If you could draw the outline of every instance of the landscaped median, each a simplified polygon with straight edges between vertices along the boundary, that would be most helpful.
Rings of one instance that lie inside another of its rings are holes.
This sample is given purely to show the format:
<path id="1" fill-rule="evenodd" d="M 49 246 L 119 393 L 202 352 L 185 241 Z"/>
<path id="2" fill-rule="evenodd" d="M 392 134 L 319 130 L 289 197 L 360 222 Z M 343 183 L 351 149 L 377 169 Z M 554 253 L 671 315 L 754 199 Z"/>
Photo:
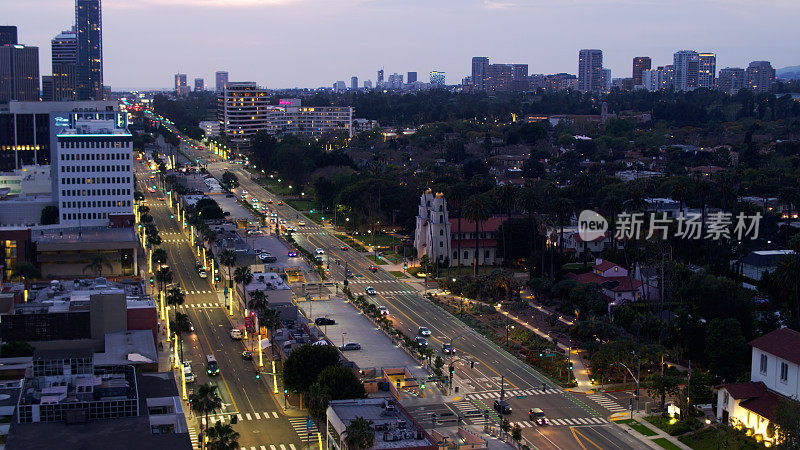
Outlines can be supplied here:
<path id="1" fill-rule="evenodd" d="M 656 436 L 658 433 L 652 430 L 643 424 L 636 420 L 632 419 L 625 419 L 621 420 L 615 420 L 614 422 L 618 424 L 624 424 L 628 426 L 639 433 L 647 437 Z"/>

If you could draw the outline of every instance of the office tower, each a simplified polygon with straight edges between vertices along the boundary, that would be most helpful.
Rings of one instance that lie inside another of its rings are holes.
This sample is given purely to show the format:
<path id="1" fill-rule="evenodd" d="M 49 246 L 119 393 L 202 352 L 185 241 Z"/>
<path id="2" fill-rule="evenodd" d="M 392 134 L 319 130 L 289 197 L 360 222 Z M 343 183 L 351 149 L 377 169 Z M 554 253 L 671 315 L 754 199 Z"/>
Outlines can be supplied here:
<path id="1" fill-rule="evenodd" d="M 187 86 L 187 76 L 186 74 L 176 73 L 174 77 L 174 87 L 176 91 L 179 91 L 181 86 Z"/>
<path id="2" fill-rule="evenodd" d="M 67 123 L 55 129 L 56 141 L 51 166 L 54 179 L 54 192 L 59 206 L 60 226 L 103 226 L 115 221 L 115 216 L 133 220 L 133 202 L 132 137 L 127 128 L 126 113 L 112 111 L 98 112 L 78 112 L 66 114 L 62 119 Z"/>
<path id="3" fill-rule="evenodd" d="M 699 59 L 698 64 L 698 87 L 702 88 L 713 89 L 715 88 L 716 80 L 716 55 L 713 53 L 700 53 L 698 56 Z"/>
<path id="4" fill-rule="evenodd" d="M 79 100 L 85 100 L 92 99 L 99 100 L 103 99 L 103 67 L 102 44 L 102 23 L 101 0 L 76 0 L 76 8 L 75 19 L 77 38 L 77 63 L 76 72 L 77 76 L 76 93 Z"/>
<path id="5" fill-rule="evenodd" d="M 303 107 L 300 99 L 280 99 L 278 107 L 271 106 L 267 114 L 267 132 L 272 133 L 300 135 L 310 137 L 316 137 L 329 132 L 344 133 L 351 137 L 352 135 L 353 107 L 324 106 Z"/>
<path id="6" fill-rule="evenodd" d="M 228 82 L 228 72 L 224 71 L 217 71 L 215 75 L 215 88 L 218 93 L 224 91 L 225 87 Z"/>
<path id="7" fill-rule="evenodd" d="M 73 30 L 63 31 L 51 40 L 52 69 L 53 81 L 53 101 L 76 100 L 77 66 L 77 33 Z"/>
<path id="8" fill-rule="evenodd" d="M 511 64 L 489 64 L 485 73 L 483 84 L 485 90 L 491 92 L 506 92 L 512 90 L 513 68 Z"/>
<path id="9" fill-rule="evenodd" d="M 747 77 L 745 69 L 739 68 L 724 68 L 719 71 L 717 83 L 717 90 L 731 94 L 735 94 L 743 88 L 747 87 Z"/>
<path id="10" fill-rule="evenodd" d="M 205 90 L 204 82 L 204 78 L 195 78 L 194 81 L 194 91 L 197 92 L 201 92 Z"/>
<path id="11" fill-rule="evenodd" d="M 661 89 L 661 76 L 662 71 L 658 69 L 646 69 L 641 71 L 642 83 L 638 86 L 643 86 L 644 89 L 651 92 L 657 91 Z"/>
<path id="12" fill-rule="evenodd" d="M 231 141 L 237 148 L 249 146 L 250 138 L 257 132 L 267 128 L 267 115 L 269 106 L 269 93 L 254 82 L 227 82 L 224 90 L 219 94 L 217 115 L 220 123 L 220 131 L 225 133 Z"/>
<path id="13" fill-rule="evenodd" d="M 747 79 L 747 86 L 757 93 L 762 93 L 769 92 L 776 78 L 775 70 L 769 61 L 752 61 L 749 65 L 746 71 Z"/>
<path id="14" fill-rule="evenodd" d="M 660 72 L 661 84 L 661 89 L 665 90 L 669 90 L 674 89 L 675 71 L 674 65 L 667 65 L 659 67 Z"/>
<path id="15" fill-rule="evenodd" d="M 357 90 L 358 88 L 358 77 L 356 76 L 352 76 L 350 82 L 351 91 L 352 90 Z"/>
<path id="16" fill-rule="evenodd" d="M 471 78 L 473 86 L 478 90 L 487 90 L 486 80 L 489 64 L 489 57 L 472 57 L 472 73 Z"/>
<path id="17" fill-rule="evenodd" d="M 578 89 L 583 92 L 599 92 L 604 89 L 603 74 L 603 57 L 602 50 L 594 49 L 581 49 L 579 53 L 578 84 Z"/>
<path id="18" fill-rule="evenodd" d="M 690 91 L 698 88 L 699 66 L 699 56 L 698 52 L 690 50 L 682 50 L 674 54 L 674 89 L 677 91 Z"/>
<path id="19" fill-rule="evenodd" d="M 512 76 L 511 83 L 511 90 L 515 92 L 524 92 L 529 90 L 530 84 L 528 74 L 529 69 L 527 64 L 512 64 L 511 67 Z"/>
<path id="20" fill-rule="evenodd" d="M 54 101 L 54 78 L 51 74 L 46 76 L 42 76 L 42 86 L 41 97 L 42 101 Z"/>
<path id="21" fill-rule="evenodd" d="M 645 70 L 651 70 L 651 57 L 642 56 L 633 58 L 633 68 L 632 75 L 634 86 L 638 86 L 643 85 L 642 72 Z"/>
<path id="22" fill-rule="evenodd" d="M 441 71 L 430 71 L 430 84 L 434 86 L 438 86 L 442 87 L 445 86 L 445 72 Z"/>
<path id="23" fill-rule="evenodd" d="M 407 75 L 407 83 L 416 83 L 417 81 L 417 72 L 408 72 Z"/>
<path id="24" fill-rule="evenodd" d="M 17 35 L 17 26 L 0 26 L 0 46 L 7 45 L 14 45 L 18 44 Z"/>
<path id="25" fill-rule="evenodd" d="M 383 69 L 379 69 L 377 73 L 377 87 L 379 87 L 383 84 L 384 80 L 384 71 Z"/>
<path id="26" fill-rule="evenodd" d="M 606 68 L 602 68 L 602 72 L 601 83 L 603 92 L 610 92 L 613 85 L 612 75 L 611 70 Z"/>
<path id="27" fill-rule="evenodd" d="M 388 85 L 389 89 L 398 90 L 402 89 L 403 85 L 403 75 L 398 74 L 394 73 L 389 75 L 388 81 Z"/>
<path id="28" fill-rule="evenodd" d="M 335 92 L 343 92 L 346 90 L 346 86 L 345 82 L 340 80 L 341 81 L 337 81 L 333 84 L 333 88 Z"/>
<path id="29" fill-rule="evenodd" d="M 372 89 L 373 85 L 371 80 L 365 80 L 363 84 L 364 88 L 367 89 Z"/>
<path id="30" fill-rule="evenodd" d="M 0 103 L 6 103 L 12 100 L 25 101 L 39 101 L 39 70 L 38 47 L 18 45 L 5 45 L 0 48 Z"/>

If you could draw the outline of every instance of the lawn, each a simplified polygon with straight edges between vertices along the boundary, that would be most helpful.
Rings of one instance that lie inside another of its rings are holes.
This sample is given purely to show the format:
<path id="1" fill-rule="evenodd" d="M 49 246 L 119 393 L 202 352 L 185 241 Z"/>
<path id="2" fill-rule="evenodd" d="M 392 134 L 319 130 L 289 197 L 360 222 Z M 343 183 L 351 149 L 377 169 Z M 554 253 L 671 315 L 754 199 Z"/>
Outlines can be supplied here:
<path id="1" fill-rule="evenodd" d="M 618 420 L 614 422 L 625 424 L 629 426 L 641 434 L 645 436 L 654 436 L 658 434 L 657 433 L 641 423 L 635 420 L 631 419 L 627 419 L 623 420 Z"/>
<path id="2" fill-rule="evenodd" d="M 657 438 L 659 439 L 655 439 L 652 441 L 663 448 L 670 450 L 678 450 L 681 448 L 664 438 Z"/>
<path id="3" fill-rule="evenodd" d="M 673 436 L 682 435 L 702 427 L 702 425 L 699 420 L 692 418 L 687 419 L 671 424 L 671 420 L 669 417 L 661 416 L 648 416 L 644 419 Z"/>
<path id="4" fill-rule="evenodd" d="M 274 181 L 262 178 L 257 178 L 256 182 L 260 185 L 274 194 L 283 196 L 290 195 L 292 193 L 288 186 L 284 186 Z"/>
<path id="5" fill-rule="evenodd" d="M 693 449 L 700 450 L 714 450 L 720 448 L 732 448 L 748 450 L 753 450 L 765 447 L 755 442 L 755 440 L 747 436 L 742 432 L 726 426 L 721 426 L 718 431 L 717 427 L 711 426 L 702 429 L 694 433 L 679 438 L 680 441 Z"/>
<path id="6" fill-rule="evenodd" d="M 406 276 L 404 272 L 402 271 L 390 271 L 388 272 L 398 278 L 406 278 Z"/>
<path id="7" fill-rule="evenodd" d="M 295 200 L 284 200 L 287 204 L 299 212 L 305 213 L 306 212 L 315 209 L 315 201 L 308 199 L 297 199 Z"/>
<path id="8" fill-rule="evenodd" d="M 366 258 L 371 260 L 379 265 L 386 265 L 389 263 L 383 258 L 378 259 L 375 255 L 371 254 L 368 254 L 370 255 L 366 255 Z"/>
<path id="9" fill-rule="evenodd" d="M 353 250 L 362 252 L 366 252 L 367 250 L 348 236 L 344 235 L 337 235 L 337 238 L 352 248 Z"/>

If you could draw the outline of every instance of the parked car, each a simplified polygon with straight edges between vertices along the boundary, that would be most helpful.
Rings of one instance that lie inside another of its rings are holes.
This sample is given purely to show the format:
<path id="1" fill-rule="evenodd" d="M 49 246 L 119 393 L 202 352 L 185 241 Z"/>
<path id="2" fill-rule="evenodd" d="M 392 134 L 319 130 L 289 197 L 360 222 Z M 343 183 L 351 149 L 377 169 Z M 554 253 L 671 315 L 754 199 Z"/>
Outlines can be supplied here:
<path id="1" fill-rule="evenodd" d="M 424 336 L 429 336 L 431 335 L 431 331 L 426 327 L 419 327 L 418 332 L 419 335 Z"/>
<path id="2" fill-rule="evenodd" d="M 332 319 L 324 317 L 317 317 L 319 318 L 315 319 L 315 324 L 319 326 L 328 325 L 335 325 L 336 323 L 334 319 Z"/>
<path id="3" fill-rule="evenodd" d="M 184 376 L 186 383 L 190 383 L 195 381 L 195 377 L 192 370 L 191 365 L 191 361 L 185 361 L 182 363 L 183 367 Z"/>
<path id="4" fill-rule="evenodd" d="M 493 403 L 493 407 L 495 411 L 502 415 L 511 414 L 512 410 L 511 406 L 509 405 L 507 401 L 503 400 L 496 399 Z"/>
<path id="5" fill-rule="evenodd" d="M 372 287 L 367 287 L 365 290 L 365 292 L 369 295 L 375 295 L 377 294 L 376 290 Z"/>
<path id="6" fill-rule="evenodd" d="M 454 347 L 452 347 L 452 344 L 448 343 L 443 343 L 442 346 L 442 350 L 445 355 L 448 355 L 455 354 L 456 351 Z"/>
<path id="7" fill-rule="evenodd" d="M 415 343 L 418 347 L 422 348 L 426 348 L 428 347 L 428 343 L 426 339 L 422 337 L 416 337 L 415 339 Z"/>
<path id="8" fill-rule="evenodd" d="M 259 254 L 259 258 L 262 262 L 267 263 L 272 263 L 277 261 L 277 258 L 266 253 Z"/>
<path id="9" fill-rule="evenodd" d="M 339 347 L 341 351 L 361 350 L 361 348 L 360 344 L 351 342 L 343 345 L 344 346 Z"/>
<path id="10" fill-rule="evenodd" d="M 529 416 L 529 420 L 535 422 L 536 424 L 541 426 L 550 424 L 543 410 L 539 408 L 531 408 L 528 414 Z"/>
<path id="11" fill-rule="evenodd" d="M 230 330 L 230 335 L 231 339 L 238 340 L 244 339 L 243 338 L 243 334 L 242 330 L 237 328 L 234 328 Z"/>
<path id="12" fill-rule="evenodd" d="M 202 270 L 197 274 L 201 277 L 199 278 L 205 279 L 207 278 L 207 274 L 205 270 Z"/>
<path id="13" fill-rule="evenodd" d="M 378 310 L 381 316 L 382 315 L 389 315 L 389 311 L 387 307 L 383 306 L 378 306 Z"/>
<path id="14" fill-rule="evenodd" d="M 250 351 L 246 350 L 245 349 L 242 353 L 242 358 L 243 360 L 247 360 L 249 361 L 253 359 L 252 353 Z"/>

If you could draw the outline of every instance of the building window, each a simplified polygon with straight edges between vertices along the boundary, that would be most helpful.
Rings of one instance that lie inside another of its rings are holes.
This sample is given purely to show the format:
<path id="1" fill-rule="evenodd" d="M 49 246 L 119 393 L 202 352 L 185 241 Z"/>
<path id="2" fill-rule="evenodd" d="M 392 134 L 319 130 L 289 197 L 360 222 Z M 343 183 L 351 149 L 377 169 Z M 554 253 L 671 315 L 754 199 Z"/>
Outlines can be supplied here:
<path id="1" fill-rule="evenodd" d="M 453 258 L 455 261 L 458 257 L 458 255 L 457 251 L 454 251 L 453 254 Z"/>
<path id="2" fill-rule="evenodd" d="M 784 383 L 788 382 L 788 364 L 784 362 L 781 362 L 780 371 L 780 381 Z"/>
<path id="3" fill-rule="evenodd" d="M 762 374 L 766 374 L 767 370 L 767 355 L 763 354 L 761 355 L 760 356 L 760 371 Z"/>
<path id="4" fill-rule="evenodd" d="M 440 229 L 440 236 L 443 236 L 444 234 L 444 230 L 442 229 Z"/>
<path id="5" fill-rule="evenodd" d="M 489 250 L 485 250 L 484 257 L 485 259 L 489 259 L 490 257 L 490 252 Z"/>
<path id="6" fill-rule="evenodd" d="M 464 259 L 468 259 L 468 251 L 464 251 L 463 258 Z"/>
<path id="7" fill-rule="evenodd" d="M 439 241 L 439 247 L 442 248 L 443 248 L 443 241 Z"/>

